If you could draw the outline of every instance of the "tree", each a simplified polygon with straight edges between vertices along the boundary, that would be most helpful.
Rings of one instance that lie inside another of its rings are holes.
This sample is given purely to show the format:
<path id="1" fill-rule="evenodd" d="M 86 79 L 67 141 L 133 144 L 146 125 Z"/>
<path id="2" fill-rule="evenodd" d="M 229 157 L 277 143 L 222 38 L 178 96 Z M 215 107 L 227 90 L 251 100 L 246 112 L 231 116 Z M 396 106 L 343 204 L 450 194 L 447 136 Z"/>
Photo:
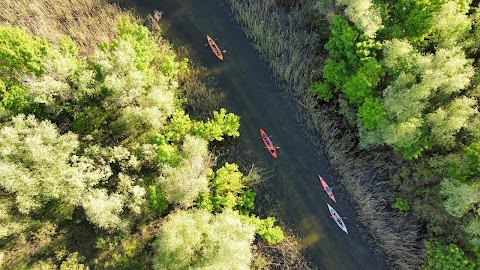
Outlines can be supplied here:
<path id="1" fill-rule="evenodd" d="M 308 91 L 309 92 L 313 94 L 317 97 L 317 99 L 323 100 L 327 102 L 333 97 L 333 93 L 330 86 L 327 83 L 323 82 L 315 82 L 309 86 Z"/>
<path id="2" fill-rule="evenodd" d="M 237 137 L 240 135 L 238 131 L 240 125 L 239 123 L 240 117 L 232 113 L 227 114 L 225 109 L 221 107 L 220 111 L 213 111 L 214 119 L 208 119 L 206 123 L 200 122 L 196 122 L 193 128 L 196 135 L 209 141 L 217 140 L 218 141 L 222 141 L 224 135 L 228 136 Z"/>
<path id="3" fill-rule="evenodd" d="M 245 187 L 243 183 L 245 180 L 245 176 L 238 170 L 238 166 L 235 164 L 225 163 L 225 165 L 220 168 L 216 171 L 209 177 L 212 187 L 212 202 L 215 210 L 221 212 L 227 209 L 233 210 L 237 205 L 240 201 L 240 195 Z"/>
<path id="4" fill-rule="evenodd" d="M 269 217 L 265 219 L 261 219 L 254 215 L 250 216 L 241 216 L 245 223 L 254 225 L 256 231 L 268 244 L 272 245 L 281 242 L 284 238 L 283 232 L 279 226 L 274 226 L 276 219 L 273 217 Z"/>
<path id="5" fill-rule="evenodd" d="M 431 129 L 431 137 L 436 143 L 436 144 L 450 149 L 455 145 L 456 139 L 454 136 L 460 131 L 460 129 L 468 125 L 470 118 L 478 114 L 478 111 L 476 107 L 476 100 L 464 96 L 464 97 L 457 98 L 445 108 L 440 107 L 434 112 L 427 115 L 427 119 Z"/>
<path id="6" fill-rule="evenodd" d="M 423 41 L 424 39 L 431 30 L 433 13 L 436 5 L 432 5 L 431 1 L 426 0 L 414 1 L 402 0 L 395 3 L 391 14 L 392 21 L 390 25 L 385 28 L 383 32 L 387 37 L 394 38 L 404 38 L 404 37 L 413 42 Z"/>
<path id="7" fill-rule="evenodd" d="M 435 239 L 433 239 L 426 242 L 426 250 L 428 265 L 423 268 L 427 270 L 434 269 L 442 269 L 449 270 L 460 269 L 471 270 L 475 269 L 475 263 L 468 259 L 465 255 L 463 250 L 459 248 L 456 244 L 452 243 L 447 245 L 440 241 Z"/>
<path id="8" fill-rule="evenodd" d="M 382 46 L 384 56 L 382 62 L 389 74 L 391 74 L 394 78 L 398 77 L 402 73 L 415 75 L 420 74 L 421 70 L 420 67 L 424 61 L 420 54 L 416 51 L 410 42 L 406 40 L 396 39 L 386 40 L 383 44 L 383 48 Z"/>
<path id="9" fill-rule="evenodd" d="M 162 190 L 165 194 L 167 201 L 179 204 L 184 207 L 191 206 L 200 193 L 208 189 L 208 184 L 207 175 L 208 171 L 209 155 L 207 147 L 207 142 L 203 139 L 189 135 L 186 135 L 182 148 L 182 154 L 183 158 L 176 167 L 165 165 L 162 170 L 162 176 L 160 177 L 158 182 Z"/>
<path id="10" fill-rule="evenodd" d="M 55 200 L 61 200 L 74 205 L 78 204 L 82 197 L 87 186 L 89 186 L 107 178 L 111 173 L 107 170 L 97 169 L 90 159 L 75 156 L 74 153 L 78 147 L 77 136 L 72 133 L 60 134 L 54 125 L 48 121 L 38 122 L 32 114 L 27 117 L 20 115 L 13 118 L 12 122 L 0 129 L 0 174 L 1 181 L 0 186 L 8 193 L 15 197 L 18 209 L 22 214 L 28 214 L 40 208 L 50 201 Z"/>
<path id="11" fill-rule="evenodd" d="M 116 54 L 124 52 L 134 56 L 129 63 L 124 61 L 130 60 L 125 58 L 122 59 L 121 55 L 117 59 L 124 62 L 117 62 L 116 64 L 124 65 L 127 64 L 133 64 L 134 68 L 129 67 L 141 73 L 142 81 L 145 85 L 148 88 L 156 79 L 154 74 L 160 75 L 155 72 L 152 64 L 158 55 L 159 50 L 158 46 L 151 36 L 149 30 L 145 27 L 132 20 L 132 18 L 127 16 L 122 16 L 117 19 L 118 32 L 117 36 L 109 43 L 105 43 L 101 44 L 102 51 L 107 53 L 110 52 Z M 124 49 L 127 47 L 132 49 L 132 53 Z"/>
<path id="12" fill-rule="evenodd" d="M 372 97 L 374 90 L 378 83 L 383 72 L 382 67 L 377 63 L 376 59 L 371 57 L 361 59 L 361 66 L 356 73 L 356 74 L 348 79 L 343 87 L 343 91 L 351 104 L 356 104 L 354 105 L 359 106 L 363 104 L 366 98 Z"/>
<path id="13" fill-rule="evenodd" d="M 448 179 L 444 179 L 441 184 L 441 189 L 440 193 L 446 197 L 444 205 L 446 211 L 451 215 L 456 218 L 460 218 L 464 216 L 468 211 L 472 210 L 476 211 L 478 210 L 476 205 L 480 202 L 480 195 L 478 189 L 478 185 L 476 184 L 457 183 Z"/>
<path id="14" fill-rule="evenodd" d="M 22 79 L 14 77 L 20 75 L 29 74 L 39 76 L 44 72 L 43 67 L 43 58 L 47 56 L 50 50 L 50 45 L 45 40 L 38 38 L 34 38 L 23 29 L 16 27 L 2 25 L 0 28 L 0 77 L 8 79 Z"/>
<path id="15" fill-rule="evenodd" d="M 432 31 L 430 35 L 430 42 L 435 43 L 440 48 L 451 48 L 458 45 L 460 43 L 468 36 L 472 23 L 466 14 L 468 10 L 462 10 L 460 5 L 453 1 L 444 3 L 440 6 L 439 10 L 435 12 L 432 21 Z"/>
<path id="16" fill-rule="evenodd" d="M 153 246 L 156 253 L 154 260 L 153 269 L 249 269 L 252 258 L 251 246 L 254 238 L 254 230 L 253 226 L 243 224 L 236 213 L 229 211 L 214 215 L 209 212 L 202 210 L 181 210 L 168 215 L 166 220 L 160 228 Z"/>
<path id="17" fill-rule="evenodd" d="M 471 176 L 475 176 L 479 175 L 480 171 L 480 142 L 477 141 L 472 143 L 465 148 L 464 151 L 465 162 L 469 171 L 467 174 Z"/>
<path id="18" fill-rule="evenodd" d="M 408 159 L 417 158 L 420 156 L 424 149 L 429 147 L 430 144 L 429 139 L 426 135 L 426 127 L 424 121 L 421 119 L 412 117 L 403 121 L 398 123 L 392 124 L 386 127 L 383 133 L 384 139 L 387 145 L 391 145 L 397 151 L 403 154 L 404 157 Z"/>
<path id="19" fill-rule="evenodd" d="M 382 104 L 380 99 L 376 98 L 367 97 L 362 105 L 358 110 L 357 115 L 366 129 L 371 130 L 375 129 L 382 118 L 386 116 L 386 111 Z"/>
<path id="20" fill-rule="evenodd" d="M 351 21 L 367 36 L 374 38 L 376 35 L 376 33 L 379 29 L 383 28 L 381 15 L 380 10 L 376 8 L 370 0 L 341 0 L 336 2 L 337 5 L 345 5 L 347 6 L 344 11 Z"/>
<path id="21" fill-rule="evenodd" d="M 422 85 L 430 89 L 439 91 L 439 95 L 445 95 L 449 100 L 451 94 L 459 92 L 469 85 L 474 74 L 474 70 L 472 65 L 472 61 L 466 58 L 465 54 L 458 46 L 451 49 L 438 49 L 435 55 L 427 55 L 427 60 L 422 67 Z"/>
<path id="22" fill-rule="evenodd" d="M 58 49 L 51 49 L 48 57 L 43 60 L 43 66 L 44 74 L 28 81 L 27 88 L 33 98 L 34 102 L 45 105 L 43 109 L 55 114 L 64 109 L 67 103 L 74 99 L 75 91 L 71 88 L 72 80 L 81 65 L 81 61 L 77 57 L 78 49 L 75 43 L 70 38 L 63 38 L 60 43 Z"/>
<path id="23" fill-rule="evenodd" d="M 23 29 L 16 27 L 1 25 L 0 31 L 0 106 L 11 112 L 12 114 L 25 113 L 32 111 L 31 104 L 31 99 L 27 90 L 22 80 L 29 81 L 29 77 L 41 76 L 45 71 L 44 62 L 50 56 L 52 49 L 50 45 L 43 39 L 33 37 Z"/>
<path id="24" fill-rule="evenodd" d="M 121 195 L 116 193 L 108 195 L 106 189 L 95 189 L 87 194 L 85 200 L 82 204 L 88 219 L 95 224 L 101 228 L 106 229 L 117 229 L 122 227 L 122 221 L 119 216 L 122 211 L 123 207 L 123 199 Z"/>
<path id="25" fill-rule="evenodd" d="M 347 21 L 340 16 L 333 16 L 333 20 L 331 24 L 331 35 L 328 42 L 325 45 L 325 49 L 327 49 L 331 57 L 336 61 L 344 61 L 348 71 L 351 73 L 359 67 L 360 63 L 360 57 L 356 53 L 357 48 L 356 46 L 360 33 L 355 29 L 349 25 Z"/>
<path id="26" fill-rule="evenodd" d="M 325 84 L 329 85 L 333 85 L 333 92 L 335 93 L 343 87 L 347 80 L 351 75 L 347 68 L 346 63 L 342 60 L 338 61 L 332 60 L 334 59 L 328 58 L 325 63 L 322 70 L 323 76 L 325 80 Z M 332 94 L 327 92 L 326 92 L 326 97 Z"/>

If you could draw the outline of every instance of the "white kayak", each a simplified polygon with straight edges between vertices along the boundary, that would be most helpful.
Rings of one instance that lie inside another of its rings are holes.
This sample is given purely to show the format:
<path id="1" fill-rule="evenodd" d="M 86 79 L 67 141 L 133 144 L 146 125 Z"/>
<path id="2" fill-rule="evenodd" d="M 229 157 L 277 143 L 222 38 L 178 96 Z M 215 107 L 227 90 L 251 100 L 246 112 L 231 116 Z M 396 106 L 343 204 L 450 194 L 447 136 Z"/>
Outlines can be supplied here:
<path id="1" fill-rule="evenodd" d="M 344 223 L 342 218 L 336 211 L 336 210 L 327 203 L 327 205 L 331 214 L 332 217 L 340 228 L 346 233 L 348 234 L 348 232 L 345 223 Z"/>

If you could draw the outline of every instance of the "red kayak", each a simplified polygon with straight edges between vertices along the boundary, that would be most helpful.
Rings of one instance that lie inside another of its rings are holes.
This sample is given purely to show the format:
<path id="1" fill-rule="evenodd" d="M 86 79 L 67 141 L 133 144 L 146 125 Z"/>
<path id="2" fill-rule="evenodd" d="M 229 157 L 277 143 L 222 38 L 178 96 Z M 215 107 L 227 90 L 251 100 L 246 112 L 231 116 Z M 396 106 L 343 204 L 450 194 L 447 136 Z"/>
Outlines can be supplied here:
<path id="1" fill-rule="evenodd" d="M 323 188 L 329 196 L 335 203 L 336 201 L 336 200 L 332 191 L 332 190 L 325 181 L 319 174 L 318 177 L 319 175 L 319 179 L 323 187 Z"/>
<path id="2" fill-rule="evenodd" d="M 216 56 L 221 60 L 223 60 L 223 57 L 222 52 L 216 43 L 211 37 L 207 35 L 207 40 L 210 47 Z"/>
<path id="3" fill-rule="evenodd" d="M 260 133 L 263 141 L 267 149 L 271 155 L 275 158 L 277 158 L 276 148 L 273 144 L 269 137 L 264 131 L 263 129 L 260 129 Z"/>

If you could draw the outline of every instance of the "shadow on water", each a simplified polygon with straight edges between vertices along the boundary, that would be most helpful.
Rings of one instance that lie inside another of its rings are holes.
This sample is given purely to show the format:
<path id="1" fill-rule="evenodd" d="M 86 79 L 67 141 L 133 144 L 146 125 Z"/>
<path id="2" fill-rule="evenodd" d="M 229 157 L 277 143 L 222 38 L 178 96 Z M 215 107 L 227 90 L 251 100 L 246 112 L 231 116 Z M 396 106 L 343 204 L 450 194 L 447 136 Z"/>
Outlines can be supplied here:
<path id="1" fill-rule="evenodd" d="M 194 62 L 206 67 L 209 76 L 214 76 L 219 89 L 224 92 L 227 102 L 227 110 L 241 116 L 241 137 L 225 159 L 231 162 L 242 161 L 247 164 L 253 164 L 271 172 L 267 182 L 275 188 L 279 203 L 286 218 L 285 223 L 298 233 L 302 244 L 306 246 L 305 253 L 319 269 L 351 270 L 356 269 L 387 269 L 388 267 L 382 254 L 375 252 L 370 244 L 371 238 L 354 218 L 352 205 L 343 189 L 337 185 L 338 181 L 324 154 L 313 146 L 295 116 L 299 112 L 296 104 L 286 98 L 281 88 L 276 85 L 271 73 L 258 56 L 235 21 L 227 5 L 220 0 L 136 0 L 127 3 L 134 3 L 142 12 L 151 13 L 155 10 L 163 11 L 164 33 L 171 41 L 189 49 L 189 58 Z M 272 136 L 272 141 L 280 146 L 277 160 L 273 159 L 264 147 L 259 135 L 259 127 Z M 347 236 L 330 217 L 326 202 L 331 204 L 341 215 L 347 217 L 346 222 L 349 232 Z M 218 37 L 217 42 L 221 50 L 226 50 L 223 62 L 219 61 L 206 45 L 206 34 L 214 38 Z M 318 173 L 331 185 L 335 187 L 334 192 L 338 202 L 334 204 L 323 190 L 318 180 Z"/>

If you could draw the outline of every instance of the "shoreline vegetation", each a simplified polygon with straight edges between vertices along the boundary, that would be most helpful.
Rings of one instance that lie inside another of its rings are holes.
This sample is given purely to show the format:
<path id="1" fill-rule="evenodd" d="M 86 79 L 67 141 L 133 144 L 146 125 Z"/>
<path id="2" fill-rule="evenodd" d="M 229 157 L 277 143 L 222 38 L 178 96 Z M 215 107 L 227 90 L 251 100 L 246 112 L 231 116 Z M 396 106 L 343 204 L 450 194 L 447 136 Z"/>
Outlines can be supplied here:
<path id="1" fill-rule="evenodd" d="M 340 176 L 340 181 L 354 201 L 358 218 L 369 231 L 375 240 L 374 244 L 389 256 L 391 264 L 400 269 L 417 269 L 424 264 L 423 241 L 425 237 L 416 221 L 403 214 L 388 210 L 395 197 L 388 189 L 392 169 L 397 165 L 394 160 L 399 155 L 387 149 L 375 149 L 368 151 L 359 148 L 357 136 L 345 119 L 337 113 L 338 104 L 333 105 L 323 104 L 319 106 L 317 100 L 306 91 L 318 76 L 318 67 L 323 65 L 328 55 L 318 54 L 319 46 L 326 43 L 327 33 L 312 32 L 308 5 L 312 5 L 314 1 L 303 1 L 303 9 L 291 6 L 287 14 L 275 0 L 257 1 L 247 1 L 227 0 L 235 16 L 256 49 L 269 65 L 275 77 L 293 96 L 305 110 L 304 118 L 308 123 L 309 129 L 315 131 L 318 137 L 311 138 L 314 143 L 324 148 L 332 165 Z M 323 23 L 327 26 L 334 12 L 333 4 L 325 6 Z M 324 30 L 328 32 L 328 27 L 324 25 Z"/>
<path id="2" fill-rule="evenodd" d="M 201 267 L 207 265 L 221 269 L 246 269 L 311 268 L 299 252 L 301 248 L 292 233 L 279 227 L 266 202 L 257 212 L 254 208 L 255 188 L 262 189 L 261 178 L 254 169 L 244 175 L 235 164 L 219 164 L 208 148 L 220 141 L 238 136 L 238 117 L 221 108 L 221 96 L 213 95 L 198 76 L 202 68 L 189 67 L 188 60 L 178 58 L 171 45 L 162 37 L 159 22 L 162 13 L 156 12 L 143 19 L 133 11 L 99 0 L 70 1 L 7 1 L 0 14 L 0 34 L 5 42 L 0 47 L 0 54 L 7 56 L 0 67 L 0 152 L 1 200 L 0 222 L 5 225 L 0 232 L 0 267 L 10 269 L 147 269 L 184 269 L 188 266 Z M 266 214 L 266 218 L 261 218 L 254 213 Z M 215 252 L 220 247 L 222 254 Z"/>

